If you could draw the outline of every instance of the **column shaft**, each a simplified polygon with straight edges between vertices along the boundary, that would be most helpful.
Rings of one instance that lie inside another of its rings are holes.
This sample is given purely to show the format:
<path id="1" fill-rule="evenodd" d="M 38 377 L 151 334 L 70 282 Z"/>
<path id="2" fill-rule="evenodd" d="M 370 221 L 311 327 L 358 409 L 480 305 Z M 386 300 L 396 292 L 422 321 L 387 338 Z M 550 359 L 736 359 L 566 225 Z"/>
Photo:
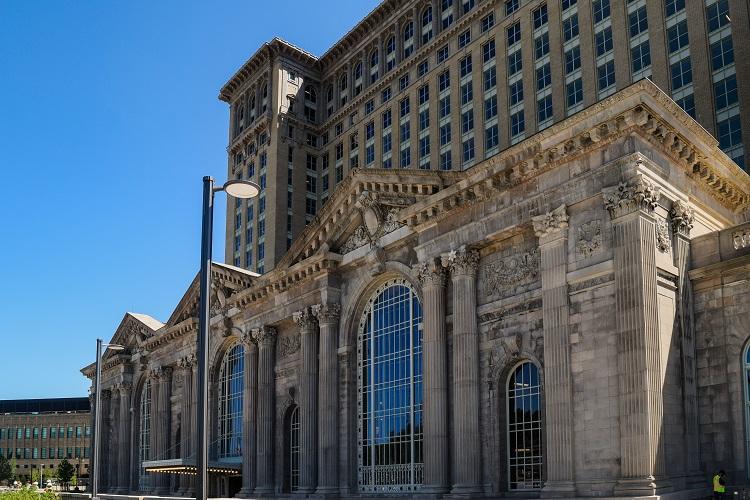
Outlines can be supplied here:
<path id="1" fill-rule="evenodd" d="M 318 325 L 311 308 L 306 308 L 294 315 L 295 322 L 299 325 L 301 340 L 302 366 L 300 377 L 300 391 L 299 396 L 300 410 L 300 493 L 314 493 L 317 483 L 317 473 L 318 393 Z"/>
<path id="2" fill-rule="evenodd" d="M 257 408 L 258 422 L 256 445 L 257 463 L 257 484 L 254 494 L 259 495 L 265 495 L 274 493 L 274 480 L 273 471 L 274 455 L 273 451 L 274 433 L 274 398 L 275 376 L 274 372 L 275 356 L 276 330 L 271 327 L 263 327 L 253 332 L 259 347 L 258 364 L 258 404 Z"/>
<path id="3" fill-rule="evenodd" d="M 120 411 L 119 432 L 118 447 L 119 445 L 118 474 L 118 482 L 119 490 L 126 494 L 130 489 L 129 479 L 130 475 L 130 400 L 131 388 L 130 384 L 122 384 L 120 392 L 120 403 L 119 407 Z"/>
<path id="4" fill-rule="evenodd" d="M 325 304 L 317 307 L 314 311 L 318 319 L 320 331 L 319 404 L 320 416 L 318 430 L 319 437 L 318 450 L 318 487 L 317 492 L 321 494 L 329 494 L 338 491 L 338 354 L 337 350 L 338 342 L 338 323 L 340 308 L 337 304 Z"/>
<path id="5" fill-rule="evenodd" d="M 255 459 L 257 424 L 256 418 L 257 398 L 257 388 L 258 348 L 252 336 L 245 334 L 243 338 L 244 348 L 244 374 L 243 397 L 243 431 L 242 488 L 237 495 L 241 497 L 250 497 L 256 485 L 255 476 Z"/>

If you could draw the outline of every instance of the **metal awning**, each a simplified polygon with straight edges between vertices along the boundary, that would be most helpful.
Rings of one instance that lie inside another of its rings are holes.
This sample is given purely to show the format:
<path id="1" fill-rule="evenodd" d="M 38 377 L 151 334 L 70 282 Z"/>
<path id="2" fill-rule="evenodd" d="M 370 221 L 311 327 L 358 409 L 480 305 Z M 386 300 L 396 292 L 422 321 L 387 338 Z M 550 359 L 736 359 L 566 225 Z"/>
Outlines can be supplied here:
<path id="1" fill-rule="evenodd" d="M 145 472 L 154 473 L 169 473 L 194 475 L 198 472 L 194 459 L 185 459 L 180 458 L 176 459 L 145 461 L 141 464 Z M 242 463 L 208 461 L 208 473 L 230 476 L 241 476 Z"/>

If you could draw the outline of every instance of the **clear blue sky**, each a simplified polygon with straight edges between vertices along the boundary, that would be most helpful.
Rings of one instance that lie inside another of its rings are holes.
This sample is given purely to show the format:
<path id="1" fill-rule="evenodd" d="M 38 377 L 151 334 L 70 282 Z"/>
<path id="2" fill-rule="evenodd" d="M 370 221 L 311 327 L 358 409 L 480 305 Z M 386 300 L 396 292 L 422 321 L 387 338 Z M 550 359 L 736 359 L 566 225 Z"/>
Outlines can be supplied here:
<path id="1" fill-rule="evenodd" d="M 165 321 L 196 273 L 199 255 L 201 177 L 207 174 L 225 180 L 228 107 L 217 99 L 218 89 L 262 43 L 278 35 L 319 56 L 377 4 L 376 0 L 326 0 L 325 5 L 300 1 L 192 1 L 182 0 L 74 1 L 0 0 L 0 171 L 2 178 L 0 233 L 0 399 L 85 396 L 89 385 L 78 369 L 94 360 L 95 338 L 110 338 L 126 311 L 146 313 Z M 224 201 L 217 199 L 214 256 L 223 260 Z"/>

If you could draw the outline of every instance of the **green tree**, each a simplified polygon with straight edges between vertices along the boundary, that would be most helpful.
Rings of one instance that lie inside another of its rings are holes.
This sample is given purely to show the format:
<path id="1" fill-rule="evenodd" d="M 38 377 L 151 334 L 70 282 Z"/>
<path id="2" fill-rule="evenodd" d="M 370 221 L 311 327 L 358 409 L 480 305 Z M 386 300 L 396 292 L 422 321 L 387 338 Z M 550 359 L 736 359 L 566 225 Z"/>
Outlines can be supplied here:
<path id="1" fill-rule="evenodd" d="M 13 481 L 13 472 L 11 468 L 11 464 L 10 463 L 5 456 L 0 454 L 0 482 L 6 482 L 9 484 Z"/>
<path id="2" fill-rule="evenodd" d="M 72 486 L 76 489 L 77 489 L 78 483 L 78 479 L 77 474 L 74 473 L 74 474 L 71 479 L 71 486 Z"/>
<path id="3" fill-rule="evenodd" d="M 9 480 L 12 484 L 17 478 L 16 472 L 17 468 L 16 460 L 15 457 L 12 457 L 10 462 L 11 472 L 11 477 Z"/>
<path id="4" fill-rule="evenodd" d="M 60 482 L 67 486 L 75 474 L 75 470 L 72 464 L 65 459 L 63 459 L 60 463 L 57 470 Z"/>
<path id="5" fill-rule="evenodd" d="M 31 481 L 33 484 L 37 484 L 39 480 L 39 473 L 37 469 L 32 469 L 31 474 Z"/>

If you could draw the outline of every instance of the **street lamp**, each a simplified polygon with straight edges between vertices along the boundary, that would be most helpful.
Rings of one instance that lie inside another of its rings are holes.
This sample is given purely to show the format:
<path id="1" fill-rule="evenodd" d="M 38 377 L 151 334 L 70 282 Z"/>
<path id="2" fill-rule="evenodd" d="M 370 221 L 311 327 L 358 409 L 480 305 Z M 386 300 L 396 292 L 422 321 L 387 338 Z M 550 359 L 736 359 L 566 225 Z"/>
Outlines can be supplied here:
<path id="1" fill-rule="evenodd" d="M 208 421 L 208 410 L 207 406 L 208 394 L 207 373 L 209 345 L 209 298 L 211 278 L 212 241 L 214 193 L 224 191 L 230 196 L 241 199 L 249 199 L 258 195 L 260 191 L 259 186 L 253 182 L 241 180 L 230 180 L 220 187 L 214 187 L 214 179 L 206 175 L 203 179 L 203 200 L 201 246 L 199 323 L 199 329 L 197 342 L 198 382 L 198 392 L 196 412 L 197 443 L 196 458 L 196 500 L 208 500 L 208 439 L 206 426 Z"/>
<path id="2" fill-rule="evenodd" d="M 109 344 L 103 343 L 102 339 L 97 339 L 96 356 L 95 393 L 95 408 L 94 437 L 94 448 L 92 456 L 93 469 L 92 492 L 92 500 L 96 500 L 98 492 L 99 480 L 99 463 L 100 433 L 101 409 L 100 403 L 101 397 L 101 367 L 102 347 L 115 351 L 123 351 L 125 347 L 118 344 Z"/>

